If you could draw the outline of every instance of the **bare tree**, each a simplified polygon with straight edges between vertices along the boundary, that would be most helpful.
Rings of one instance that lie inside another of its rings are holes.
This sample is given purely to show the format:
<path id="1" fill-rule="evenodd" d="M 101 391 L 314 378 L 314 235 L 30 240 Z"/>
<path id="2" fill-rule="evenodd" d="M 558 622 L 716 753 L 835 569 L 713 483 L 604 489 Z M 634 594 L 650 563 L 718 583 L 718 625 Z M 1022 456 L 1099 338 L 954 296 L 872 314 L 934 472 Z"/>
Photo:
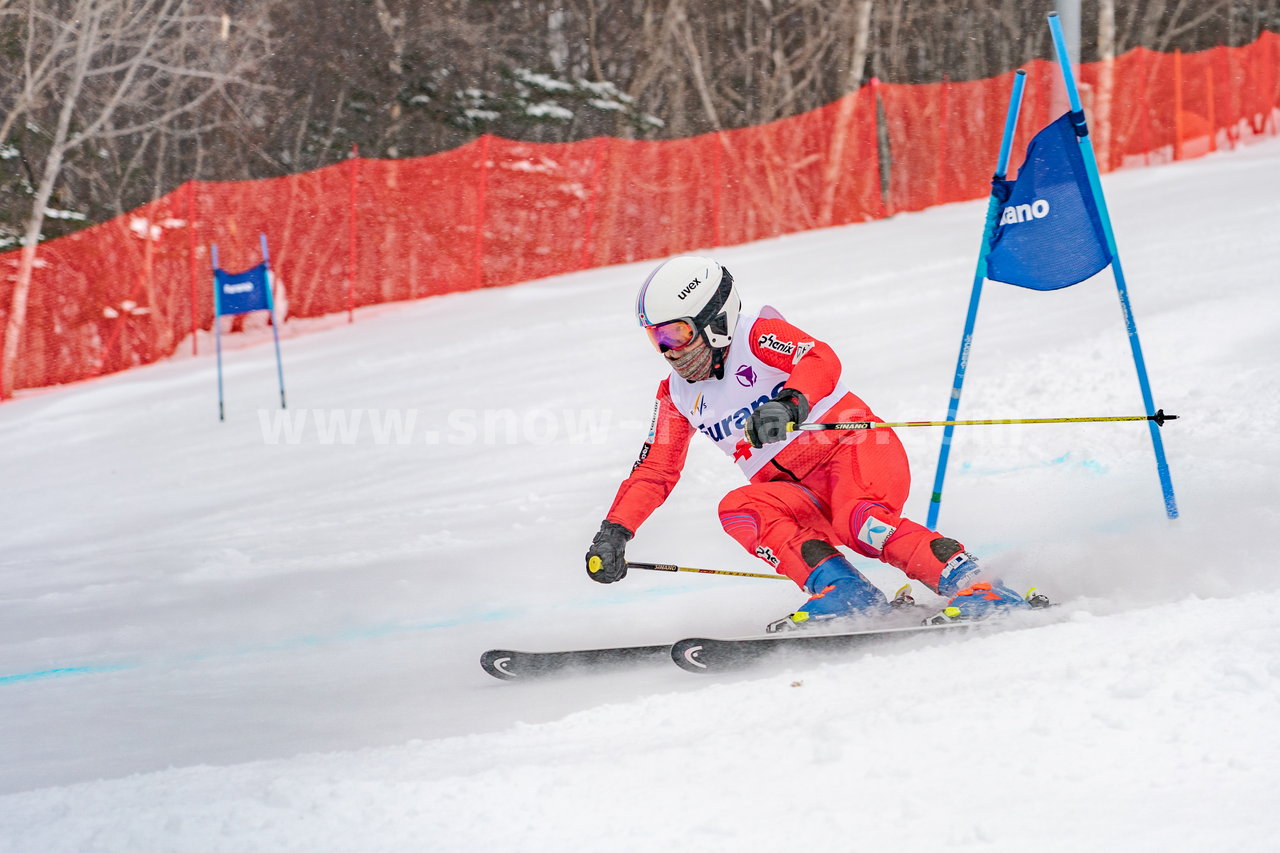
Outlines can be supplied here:
<path id="1" fill-rule="evenodd" d="M 824 182 L 822 203 L 818 219 L 823 225 L 832 223 L 836 189 L 839 177 L 839 169 L 843 163 L 849 128 L 853 119 L 855 102 L 853 97 L 862 85 L 868 49 L 873 0 L 855 0 L 853 12 L 854 28 L 850 44 L 848 65 L 842 88 L 842 97 L 837 108 Z"/>
<path id="2" fill-rule="evenodd" d="M 1104 169 L 1109 169 L 1111 162 L 1110 148 L 1112 135 L 1111 123 L 1112 101 L 1114 92 L 1115 62 L 1115 0 L 1098 0 L 1098 29 L 1097 46 L 1098 60 L 1101 64 L 1096 100 L 1097 122 L 1097 138 L 1100 158 Z"/>
<path id="3" fill-rule="evenodd" d="M 245 86 L 260 59 L 263 33 L 256 28 L 223 37 L 220 15 L 208 14 L 213 4 L 186 0 L 29 0 L 24 4 L 26 40 L 20 94 L 2 128 L 7 132 L 19 118 L 31 122 L 52 119 L 26 224 L 19 265 L 4 332 L 0 395 L 12 394 L 41 232 L 50 202 L 69 155 L 79 148 L 110 139 L 141 138 L 203 108 L 208 101 L 232 88 Z"/>

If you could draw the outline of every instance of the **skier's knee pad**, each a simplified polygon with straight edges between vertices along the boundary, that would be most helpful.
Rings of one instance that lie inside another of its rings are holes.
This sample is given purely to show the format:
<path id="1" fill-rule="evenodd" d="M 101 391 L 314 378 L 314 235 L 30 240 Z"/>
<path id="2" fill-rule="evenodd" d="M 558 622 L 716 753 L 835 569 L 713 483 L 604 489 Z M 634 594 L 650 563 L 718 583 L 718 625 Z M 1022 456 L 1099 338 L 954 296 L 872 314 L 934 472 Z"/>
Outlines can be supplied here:
<path id="1" fill-rule="evenodd" d="M 801 555 L 806 564 L 811 568 L 815 568 L 821 563 L 830 557 L 840 554 L 830 543 L 816 539 L 811 539 L 804 542 L 801 546 Z"/>
<path id="2" fill-rule="evenodd" d="M 945 537 L 939 537 L 934 539 L 930 542 L 930 546 L 933 556 L 940 562 L 944 564 L 963 549 L 963 545 L 956 540 Z"/>

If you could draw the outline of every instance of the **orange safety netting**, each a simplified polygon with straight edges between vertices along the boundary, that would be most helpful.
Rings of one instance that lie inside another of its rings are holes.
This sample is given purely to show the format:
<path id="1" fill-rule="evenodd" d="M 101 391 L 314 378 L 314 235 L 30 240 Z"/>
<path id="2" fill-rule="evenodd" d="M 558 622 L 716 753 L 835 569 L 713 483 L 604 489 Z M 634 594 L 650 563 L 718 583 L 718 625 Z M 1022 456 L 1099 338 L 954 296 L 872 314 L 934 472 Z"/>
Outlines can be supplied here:
<path id="1" fill-rule="evenodd" d="M 655 258 L 702 247 L 737 244 L 806 229 L 850 223 L 986 195 L 1011 88 L 1012 72 L 980 81 L 918 85 L 872 84 L 820 109 L 764 125 L 671 141 L 632 141 L 605 137 L 565 144 L 533 144 L 485 136 L 450 152 L 407 160 L 359 159 L 284 178 L 224 183 L 191 182 L 121 217 L 40 245 L 19 347 L 15 388 L 29 388 L 73 381 L 165 358 L 195 329 L 211 329 L 213 314 L 209 245 L 218 244 L 222 268 L 241 271 L 259 262 L 258 233 L 268 236 L 273 271 L 286 296 L 288 317 L 310 317 L 385 302 L 500 285 L 603 265 Z M 1104 170 L 1199 155 L 1250 136 L 1278 132 L 1275 108 L 1280 107 L 1280 36 L 1267 32 L 1251 45 L 1185 54 L 1132 50 L 1110 64 L 1090 63 L 1078 70 L 1099 162 Z M 1050 96 L 1059 71 L 1049 62 L 1031 62 L 1015 153 L 1063 107 Z M 0 330 L 6 326 L 21 252 L 0 254 Z"/>

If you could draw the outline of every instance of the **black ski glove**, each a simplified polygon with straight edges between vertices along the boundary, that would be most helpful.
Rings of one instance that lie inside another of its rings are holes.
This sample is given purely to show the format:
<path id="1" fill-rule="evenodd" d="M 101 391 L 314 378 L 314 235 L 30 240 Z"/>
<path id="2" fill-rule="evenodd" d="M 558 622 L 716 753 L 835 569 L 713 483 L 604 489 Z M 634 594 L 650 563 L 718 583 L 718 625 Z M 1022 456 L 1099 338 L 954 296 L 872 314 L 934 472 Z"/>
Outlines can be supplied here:
<path id="1" fill-rule="evenodd" d="M 785 387 L 774 399 L 763 404 L 753 412 L 745 426 L 746 438 L 753 447 L 760 448 L 765 444 L 784 440 L 787 436 L 787 425 L 790 423 L 801 424 L 810 412 L 810 404 L 801 392 Z"/>
<path id="2" fill-rule="evenodd" d="M 586 555 L 587 574 L 592 580 L 602 583 L 612 583 L 623 579 L 627 573 L 625 554 L 625 545 L 635 534 L 623 525 L 604 520 Z"/>

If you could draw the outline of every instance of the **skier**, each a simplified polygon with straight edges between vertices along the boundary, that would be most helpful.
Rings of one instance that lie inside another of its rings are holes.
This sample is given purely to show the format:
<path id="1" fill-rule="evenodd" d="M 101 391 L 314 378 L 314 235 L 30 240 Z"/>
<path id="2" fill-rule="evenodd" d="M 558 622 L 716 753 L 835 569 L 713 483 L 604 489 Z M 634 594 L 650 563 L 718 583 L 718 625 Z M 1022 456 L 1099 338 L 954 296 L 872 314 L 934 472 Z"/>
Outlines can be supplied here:
<path id="1" fill-rule="evenodd" d="M 726 494 L 719 504 L 720 525 L 744 548 L 802 587 L 811 597 L 793 613 L 767 626 L 771 633 L 833 618 L 886 611 L 892 606 L 911 603 L 910 586 L 904 586 L 892 603 L 838 551 L 837 544 L 891 565 L 950 600 L 937 621 L 982 619 L 996 608 L 1023 608 L 1043 603 L 1039 596 L 1024 598 L 993 578 L 984 577 L 974 557 L 958 542 L 900 515 L 911 484 L 908 461 L 898 437 L 889 428 L 855 431 L 794 431 L 788 426 L 805 422 L 880 421 L 864 402 L 842 384 L 840 360 L 830 346 L 790 324 L 768 305 L 758 313 L 743 312 L 732 274 L 712 258 L 677 255 L 656 267 L 638 291 L 637 319 L 672 371 L 658 386 L 650 431 L 630 475 L 624 480 L 586 555 L 588 576 L 601 583 L 614 583 L 626 576 L 625 547 L 643 522 L 664 502 L 681 475 L 692 434 L 700 431 L 736 462 L 750 483 Z"/>

